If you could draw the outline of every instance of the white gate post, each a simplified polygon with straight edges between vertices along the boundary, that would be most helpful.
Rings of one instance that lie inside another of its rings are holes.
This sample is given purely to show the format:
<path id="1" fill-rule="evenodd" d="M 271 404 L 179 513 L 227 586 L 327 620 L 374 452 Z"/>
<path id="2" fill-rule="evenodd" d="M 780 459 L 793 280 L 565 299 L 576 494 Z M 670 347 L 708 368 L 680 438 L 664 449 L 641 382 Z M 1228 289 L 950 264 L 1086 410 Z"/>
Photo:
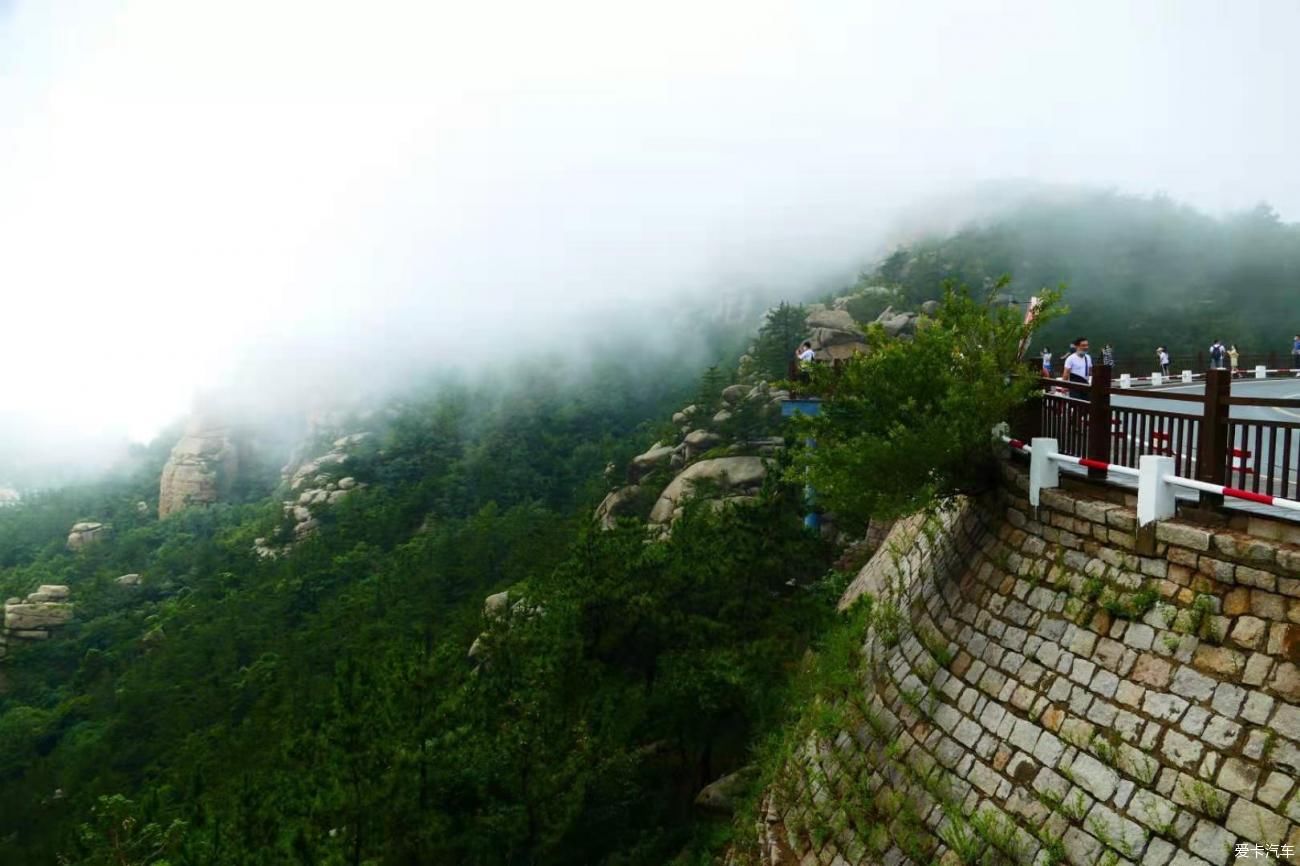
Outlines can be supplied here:
<path id="1" fill-rule="evenodd" d="M 1163 382 L 1162 374 L 1158 372 L 1153 372 L 1151 375 L 1151 387 L 1160 387 Z"/>
<path id="2" fill-rule="evenodd" d="M 1036 508 L 1039 504 L 1039 493 L 1042 488 L 1054 488 L 1059 486 L 1059 464 L 1049 457 L 1058 453 L 1058 444 L 1054 438 L 1036 437 L 1031 442 L 1029 503 Z"/>
<path id="3" fill-rule="evenodd" d="M 1267 369 L 1265 365 L 1257 365 L 1255 368 L 1255 379 L 1265 379 L 1267 376 Z"/>
<path id="4" fill-rule="evenodd" d="M 1193 379 L 1193 372 L 1190 370 L 1183 370 L 1181 376 L 1183 383 L 1192 383 Z"/>
<path id="5" fill-rule="evenodd" d="M 1131 375 L 1126 373 L 1120 375 L 1120 389 L 1129 389 L 1131 386 Z"/>
<path id="6" fill-rule="evenodd" d="M 1142 455 L 1139 460 L 1137 516 L 1139 526 L 1145 526 L 1152 522 L 1173 517 L 1176 510 L 1176 501 L 1173 486 L 1163 479 L 1175 471 L 1174 458 L 1169 456 L 1151 455 Z"/>

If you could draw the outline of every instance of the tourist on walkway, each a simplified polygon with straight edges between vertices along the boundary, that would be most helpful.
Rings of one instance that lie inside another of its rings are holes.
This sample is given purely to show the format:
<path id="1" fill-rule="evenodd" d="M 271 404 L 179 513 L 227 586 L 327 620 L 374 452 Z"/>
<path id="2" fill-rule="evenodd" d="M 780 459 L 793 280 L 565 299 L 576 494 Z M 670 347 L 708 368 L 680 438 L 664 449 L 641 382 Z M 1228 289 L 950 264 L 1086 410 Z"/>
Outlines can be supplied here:
<path id="1" fill-rule="evenodd" d="M 1170 357 L 1166 347 L 1160 346 L 1157 351 L 1158 362 L 1160 366 L 1162 375 L 1168 377 L 1170 370 Z"/>
<path id="2" fill-rule="evenodd" d="M 1092 359 L 1088 353 L 1089 343 L 1086 337 L 1079 337 L 1073 344 L 1075 352 L 1067 357 L 1064 368 L 1064 378 L 1071 382 L 1089 384 L 1092 374 Z"/>
<path id="3" fill-rule="evenodd" d="M 1209 349 L 1211 365 L 1211 369 L 1222 369 L 1225 352 L 1225 348 L 1221 341 L 1216 339 Z"/>
<path id="4" fill-rule="evenodd" d="M 1051 378 L 1052 372 L 1053 361 L 1051 352 L 1049 348 L 1045 347 L 1042 351 L 1041 356 L 1042 376 L 1046 378 Z"/>
<path id="5" fill-rule="evenodd" d="M 1228 349 L 1227 354 L 1229 360 L 1231 375 L 1232 378 L 1236 378 L 1238 369 L 1239 357 L 1239 352 L 1235 344 L 1231 344 Z"/>
<path id="6" fill-rule="evenodd" d="M 1111 367 L 1115 367 L 1113 348 L 1110 343 L 1106 343 L 1103 347 L 1102 352 L 1102 358 L 1101 362 L 1103 366 Z"/>
<path id="7" fill-rule="evenodd" d="M 1296 376 L 1300 378 L 1300 334 L 1296 334 L 1293 339 L 1292 359 L 1293 357 L 1292 369 L 1296 371 Z"/>

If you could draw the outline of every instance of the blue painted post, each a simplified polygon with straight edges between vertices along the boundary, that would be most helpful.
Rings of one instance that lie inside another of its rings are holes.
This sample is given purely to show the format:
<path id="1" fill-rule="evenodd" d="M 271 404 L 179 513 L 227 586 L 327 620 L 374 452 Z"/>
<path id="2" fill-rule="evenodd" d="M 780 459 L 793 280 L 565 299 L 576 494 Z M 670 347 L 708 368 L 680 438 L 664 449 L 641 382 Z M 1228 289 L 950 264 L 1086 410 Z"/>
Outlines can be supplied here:
<path id="1" fill-rule="evenodd" d="M 813 416 L 819 414 L 821 400 L 814 398 L 792 398 L 782 402 L 781 409 L 782 417 L 791 417 L 798 413 Z M 815 508 L 816 500 L 816 492 L 811 485 L 805 485 L 804 493 L 805 503 L 808 510 L 804 518 L 804 526 L 809 529 L 818 530 L 821 524 L 820 515 Z M 808 448 L 815 447 L 815 441 L 810 438 L 805 441 Z"/>

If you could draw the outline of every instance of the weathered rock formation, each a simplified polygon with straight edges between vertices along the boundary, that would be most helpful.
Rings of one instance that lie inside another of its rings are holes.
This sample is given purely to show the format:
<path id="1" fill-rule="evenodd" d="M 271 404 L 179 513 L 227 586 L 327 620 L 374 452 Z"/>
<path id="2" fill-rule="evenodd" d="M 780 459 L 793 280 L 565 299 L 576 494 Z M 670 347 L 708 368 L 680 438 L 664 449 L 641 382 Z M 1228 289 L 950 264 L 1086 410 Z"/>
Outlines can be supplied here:
<path id="1" fill-rule="evenodd" d="M 41 585 L 36 592 L 29 594 L 25 599 L 11 598 L 4 604 L 3 626 L 0 630 L 0 661 L 7 656 L 9 646 L 17 643 L 45 640 L 51 636 L 52 631 L 65 625 L 72 620 L 73 614 L 69 588 L 62 585 Z"/>
<path id="2" fill-rule="evenodd" d="M 111 526 L 98 522 L 87 521 L 77 523 L 70 529 L 66 544 L 67 548 L 74 551 L 79 550 L 103 540 L 111 534 Z"/>
<path id="3" fill-rule="evenodd" d="M 252 549 L 256 555 L 263 558 L 273 558 L 287 552 L 295 541 L 300 541 L 315 532 L 320 525 L 315 513 L 322 507 L 338 503 L 352 492 L 367 486 L 347 473 L 347 465 L 352 459 L 352 452 L 371 437 L 370 432 L 360 432 L 338 437 L 326 452 L 318 456 L 287 465 L 281 471 L 285 486 L 293 497 L 282 502 L 284 514 L 293 524 L 286 537 L 279 538 L 256 538 Z"/>
<path id="4" fill-rule="evenodd" d="M 657 468 L 668 465 L 675 451 L 675 447 L 656 442 L 645 452 L 633 458 L 629 465 L 628 472 L 629 480 L 634 483 Z"/>
<path id="5" fill-rule="evenodd" d="M 810 341 L 818 359 L 824 361 L 840 360 L 866 350 L 866 337 L 861 327 L 846 310 L 838 309 L 818 309 L 808 314 L 806 321 Z"/>
<path id="6" fill-rule="evenodd" d="M 888 307 L 877 317 L 876 321 L 890 337 L 897 337 L 913 333 L 918 319 L 917 313 L 907 312 L 895 312 L 892 307 Z"/>
<path id="7" fill-rule="evenodd" d="M 545 611 L 542 605 L 529 602 L 524 598 L 505 590 L 485 597 L 483 609 L 483 619 L 489 624 L 505 621 L 509 616 L 520 616 L 527 617 L 544 615 Z M 467 657 L 477 664 L 485 663 L 489 654 L 488 631 L 483 631 L 472 643 L 467 653 Z"/>
<path id="8" fill-rule="evenodd" d="M 755 816 L 761 840 L 756 856 L 765 864 L 1121 864 L 1217 866 L 1236 862 L 1237 845 L 1300 848 L 1300 528 L 1250 517 L 1222 530 L 1171 520 L 1140 532 L 1122 492 L 1109 501 L 1086 489 L 1045 491 L 1039 509 L 1028 506 L 1023 470 L 1007 467 L 1007 483 L 997 496 L 933 520 L 900 521 L 845 595 L 871 593 L 876 600 L 863 640 L 858 687 L 824 699 L 839 706 L 837 729 L 814 731 Z"/>
<path id="9" fill-rule="evenodd" d="M 597 507 L 595 514 L 596 520 L 603 529 L 613 529 L 618 517 L 630 517 L 635 515 L 634 507 L 638 501 L 641 488 L 637 485 L 630 485 L 610 492 Z"/>
<path id="10" fill-rule="evenodd" d="M 766 465 L 762 458 L 754 456 L 737 456 L 711 459 L 692 464 L 674 479 L 661 494 L 650 513 L 650 521 L 657 523 L 668 523 L 677 517 L 684 502 L 702 485 L 713 485 L 722 495 L 718 502 L 742 500 L 753 496 L 762 484 L 767 472 Z"/>
<path id="11" fill-rule="evenodd" d="M 756 771 L 751 768 L 743 768 L 735 772 L 725 775 L 704 787 L 695 798 L 695 805 L 705 810 L 724 813 L 731 813 L 736 806 L 738 798 L 744 795 L 750 781 L 754 776 Z"/>
<path id="12" fill-rule="evenodd" d="M 226 495 L 237 474 L 239 466 L 239 454 L 228 427 L 200 418 L 195 418 L 189 423 L 184 434 L 174 447 L 161 475 L 159 497 L 159 517 L 164 518 L 189 506 L 212 504 Z"/>

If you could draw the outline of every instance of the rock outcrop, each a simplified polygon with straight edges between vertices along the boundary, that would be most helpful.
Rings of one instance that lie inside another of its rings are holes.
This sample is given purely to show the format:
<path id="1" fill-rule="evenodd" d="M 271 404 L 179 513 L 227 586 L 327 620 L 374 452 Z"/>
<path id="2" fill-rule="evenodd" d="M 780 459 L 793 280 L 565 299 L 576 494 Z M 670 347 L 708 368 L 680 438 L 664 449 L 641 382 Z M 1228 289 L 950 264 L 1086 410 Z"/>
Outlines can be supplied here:
<path id="1" fill-rule="evenodd" d="M 806 321 L 810 341 L 817 358 L 822 361 L 841 360 L 866 350 L 866 337 L 861 327 L 846 310 L 838 309 L 818 309 L 808 314 Z"/>
<path id="2" fill-rule="evenodd" d="M 641 489 L 638 485 L 630 485 L 610 492 L 597 507 L 595 514 L 598 524 L 604 529 L 613 529 L 618 518 L 634 516 L 633 506 L 637 503 Z"/>
<path id="3" fill-rule="evenodd" d="M 675 450 L 674 446 L 664 444 L 657 442 L 645 452 L 633 458 L 628 467 L 629 480 L 635 483 L 655 469 L 668 464 Z"/>
<path id="4" fill-rule="evenodd" d="M 70 529 L 66 544 L 69 550 L 77 551 L 103 540 L 111 534 L 111 527 L 100 522 L 86 521 L 77 523 Z"/>
<path id="5" fill-rule="evenodd" d="M 159 517 L 164 518 L 192 505 L 207 505 L 218 501 L 227 494 L 239 469 L 239 453 L 228 428 L 199 417 L 191 420 L 184 434 L 173 448 L 161 474 L 159 496 Z"/>
<path id="6" fill-rule="evenodd" d="M 737 771 L 721 777 L 703 788 L 695 798 L 695 805 L 705 810 L 723 813 L 732 813 L 739 798 L 746 793 L 748 784 L 756 774 L 756 770 L 752 768 L 743 768 Z"/>
<path id="7" fill-rule="evenodd" d="M 723 495 L 719 501 L 729 501 L 747 498 L 753 495 L 762 484 L 767 472 L 766 464 L 762 458 L 755 456 L 718 457 L 693 464 L 676 477 L 661 494 L 650 513 L 650 522 L 664 524 L 670 522 L 680 514 L 680 508 L 699 486 L 712 485 Z"/>
<path id="8" fill-rule="evenodd" d="M 28 595 L 25 599 L 11 598 L 4 604 L 3 626 L 0 630 L 0 661 L 5 658 L 11 645 L 48 639 L 53 631 L 69 623 L 73 617 L 73 606 L 70 602 L 70 589 L 63 585 L 41 585 L 38 590 Z"/>
<path id="9" fill-rule="evenodd" d="M 918 316 L 915 312 L 897 312 L 892 307 L 888 307 L 876 318 L 876 324 L 880 325 L 889 337 L 898 337 L 914 333 Z"/>
<path id="10" fill-rule="evenodd" d="M 280 470 L 284 485 L 292 497 L 282 502 L 283 513 L 292 526 L 276 538 L 261 537 L 254 540 L 253 553 L 262 558 L 273 558 L 288 552 L 293 543 L 303 540 L 315 532 L 320 524 L 317 514 L 322 508 L 336 504 L 355 491 L 365 488 L 365 484 L 348 474 L 348 466 L 353 460 L 353 452 L 371 437 L 371 432 L 365 431 L 337 437 L 323 454 L 286 465 Z"/>

